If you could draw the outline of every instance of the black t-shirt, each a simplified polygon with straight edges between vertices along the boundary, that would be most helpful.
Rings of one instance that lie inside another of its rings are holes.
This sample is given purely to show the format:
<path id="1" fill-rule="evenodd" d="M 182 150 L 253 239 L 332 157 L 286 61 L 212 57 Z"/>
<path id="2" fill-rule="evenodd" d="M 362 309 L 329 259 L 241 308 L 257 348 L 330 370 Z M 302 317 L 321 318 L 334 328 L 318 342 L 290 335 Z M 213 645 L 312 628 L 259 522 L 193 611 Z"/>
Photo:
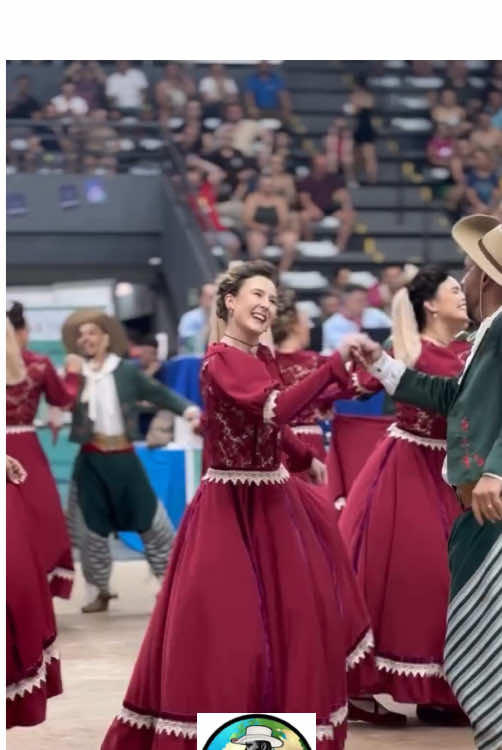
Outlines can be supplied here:
<path id="1" fill-rule="evenodd" d="M 26 119 L 30 118 L 32 114 L 40 109 L 40 105 L 34 97 L 28 95 L 28 96 L 18 99 L 12 108 L 8 112 L 8 118 L 19 119 Z"/>
<path id="2" fill-rule="evenodd" d="M 219 167 L 226 173 L 225 183 L 227 184 L 230 193 L 236 189 L 238 182 L 238 176 L 241 171 L 249 169 L 256 169 L 256 165 L 255 160 L 247 157 L 239 150 L 231 148 L 223 148 L 212 152 L 207 156 L 207 160 Z"/>

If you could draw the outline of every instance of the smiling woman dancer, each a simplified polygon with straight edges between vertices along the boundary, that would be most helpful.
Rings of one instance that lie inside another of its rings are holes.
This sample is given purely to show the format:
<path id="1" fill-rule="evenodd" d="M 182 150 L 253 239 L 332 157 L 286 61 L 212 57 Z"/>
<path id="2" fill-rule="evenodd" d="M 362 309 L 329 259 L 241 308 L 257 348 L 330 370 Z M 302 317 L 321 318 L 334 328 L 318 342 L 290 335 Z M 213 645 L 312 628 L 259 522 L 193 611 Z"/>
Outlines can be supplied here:
<path id="1" fill-rule="evenodd" d="M 464 723 L 465 719 L 444 677 L 443 660 L 449 580 L 447 552 L 448 535 L 461 509 L 454 492 L 440 477 L 445 454 L 446 421 L 444 417 L 409 405 L 397 404 L 395 419 L 385 439 L 379 442 L 353 484 L 339 522 L 340 530 L 348 549 L 371 616 L 375 635 L 376 671 L 371 667 L 361 670 L 360 694 L 390 694 L 395 701 L 418 704 L 417 714 L 423 721 L 434 723 Z M 464 330 L 468 321 L 465 298 L 459 283 L 440 268 L 431 266 L 421 270 L 410 283 L 395 295 L 393 306 L 393 349 L 396 355 L 418 370 L 436 375 L 455 376 L 461 372 L 470 348 L 468 342 L 455 340 L 455 335 Z M 351 717 L 384 724 L 405 723 L 404 715 L 387 713 L 374 699 L 351 703 Z M 353 394 L 379 391 L 382 385 L 361 367 L 346 377 Z"/>
<path id="2" fill-rule="evenodd" d="M 196 750 L 196 712 L 263 712 L 284 711 L 317 713 L 318 746 L 326 750 L 341 750 L 345 743 L 349 670 L 371 658 L 372 637 L 364 607 L 338 531 L 334 511 L 313 486 L 289 474 L 282 464 L 281 426 L 286 424 L 330 383 L 337 368 L 344 369 L 340 353 L 334 354 L 320 369 L 297 384 L 282 391 L 270 350 L 258 342 L 273 321 L 277 304 L 276 272 L 269 264 L 257 261 L 242 264 L 227 273 L 218 286 L 217 315 L 226 322 L 223 338 L 209 348 L 202 369 L 202 388 L 206 413 L 205 436 L 209 443 L 210 465 L 183 519 L 162 589 L 141 648 L 123 706 L 106 735 L 101 750 Z M 349 344 L 341 351 L 348 358 Z"/>

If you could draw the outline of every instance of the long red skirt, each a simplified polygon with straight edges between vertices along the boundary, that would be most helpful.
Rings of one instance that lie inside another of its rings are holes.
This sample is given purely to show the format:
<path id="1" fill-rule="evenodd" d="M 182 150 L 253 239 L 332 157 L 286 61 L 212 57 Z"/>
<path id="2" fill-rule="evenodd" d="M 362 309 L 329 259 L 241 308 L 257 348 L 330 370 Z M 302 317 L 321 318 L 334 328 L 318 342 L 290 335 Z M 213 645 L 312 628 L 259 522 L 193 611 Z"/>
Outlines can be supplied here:
<path id="1" fill-rule="evenodd" d="M 67 599 L 71 596 L 74 574 L 70 540 L 66 525 L 58 491 L 47 460 L 35 432 L 18 433 L 8 433 L 6 438 L 7 454 L 17 459 L 27 471 L 27 479 L 20 487 L 25 503 L 27 517 L 33 531 L 40 559 L 47 574 L 52 595 Z"/>
<path id="2" fill-rule="evenodd" d="M 317 712 L 319 742 L 332 750 L 344 747 L 350 676 L 371 656 L 372 636 L 368 626 L 368 616 L 356 584 L 331 505 L 312 486 L 293 476 L 283 484 L 237 484 L 203 481 L 182 522 L 167 573 L 129 684 L 121 713 L 114 720 L 102 745 L 102 750 L 175 750 L 196 750 L 196 712 Z"/>
<path id="3" fill-rule="evenodd" d="M 62 692 L 59 659 L 55 649 L 56 627 L 51 596 L 45 572 L 30 541 L 23 497 L 18 487 L 8 482 L 6 492 L 6 696 L 6 727 L 35 725 L 45 720 L 47 699 Z"/>
<path id="4" fill-rule="evenodd" d="M 453 490 L 440 478 L 445 452 L 388 436 L 375 450 L 355 481 L 338 523 L 369 610 L 375 637 L 376 669 L 369 665 L 362 668 L 358 674 L 361 679 L 356 694 L 389 693 L 396 701 L 447 706 L 455 706 L 456 702 L 444 677 L 443 658 L 449 586 L 447 542 L 451 526 L 461 511 Z"/>
<path id="5" fill-rule="evenodd" d="M 341 512 L 346 503 L 346 499 L 355 480 L 379 441 L 384 439 L 387 429 L 394 420 L 392 417 L 375 417 L 342 415 L 336 414 L 332 422 L 331 442 L 327 457 L 328 481 L 328 496 L 334 501 L 336 512 Z"/>

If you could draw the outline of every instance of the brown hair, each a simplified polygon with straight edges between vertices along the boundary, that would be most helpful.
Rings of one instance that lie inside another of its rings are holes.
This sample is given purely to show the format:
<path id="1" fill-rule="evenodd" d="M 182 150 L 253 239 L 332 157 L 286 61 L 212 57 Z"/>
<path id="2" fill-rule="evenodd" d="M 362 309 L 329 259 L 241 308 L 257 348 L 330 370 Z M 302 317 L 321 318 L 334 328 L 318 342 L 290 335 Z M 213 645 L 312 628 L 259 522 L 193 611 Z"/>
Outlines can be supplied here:
<path id="1" fill-rule="evenodd" d="M 298 312 L 296 306 L 296 294 L 293 289 L 283 288 L 279 290 L 277 312 L 272 325 L 272 332 L 274 343 L 277 345 L 281 344 L 289 335 L 293 327 L 298 322 Z"/>
<path id="2" fill-rule="evenodd" d="M 258 276 L 268 277 L 276 286 L 278 282 L 278 274 L 276 268 L 271 264 L 265 261 L 257 260 L 237 264 L 226 272 L 221 279 L 218 285 L 216 296 L 216 316 L 224 321 L 228 321 L 228 310 L 225 304 L 225 298 L 227 294 L 237 295 L 244 282 L 248 279 Z"/>
<path id="3" fill-rule="evenodd" d="M 8 317 L 6 319 L 6 386 L 16 385 L 24 380 L 26 376 L 26 369 L 18 343 L 15 334 L 14 328 Z"/>

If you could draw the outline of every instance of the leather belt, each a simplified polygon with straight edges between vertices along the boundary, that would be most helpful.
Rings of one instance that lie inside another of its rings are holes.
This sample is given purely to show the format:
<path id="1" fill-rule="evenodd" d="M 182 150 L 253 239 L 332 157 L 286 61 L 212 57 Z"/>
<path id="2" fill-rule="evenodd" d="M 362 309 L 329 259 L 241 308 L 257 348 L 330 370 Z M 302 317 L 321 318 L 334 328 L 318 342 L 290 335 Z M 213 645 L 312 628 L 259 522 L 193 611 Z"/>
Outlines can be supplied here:
<path id="1" fill-rule="evenodd" d="M 92 435 L 91 439 L 89 441 L 89 445 L 102 452 L 124 451 L 132 449 L 132 444 L 129 440 L 126 435 L 120 435 L 110 436 L 97 433 Z"/>

